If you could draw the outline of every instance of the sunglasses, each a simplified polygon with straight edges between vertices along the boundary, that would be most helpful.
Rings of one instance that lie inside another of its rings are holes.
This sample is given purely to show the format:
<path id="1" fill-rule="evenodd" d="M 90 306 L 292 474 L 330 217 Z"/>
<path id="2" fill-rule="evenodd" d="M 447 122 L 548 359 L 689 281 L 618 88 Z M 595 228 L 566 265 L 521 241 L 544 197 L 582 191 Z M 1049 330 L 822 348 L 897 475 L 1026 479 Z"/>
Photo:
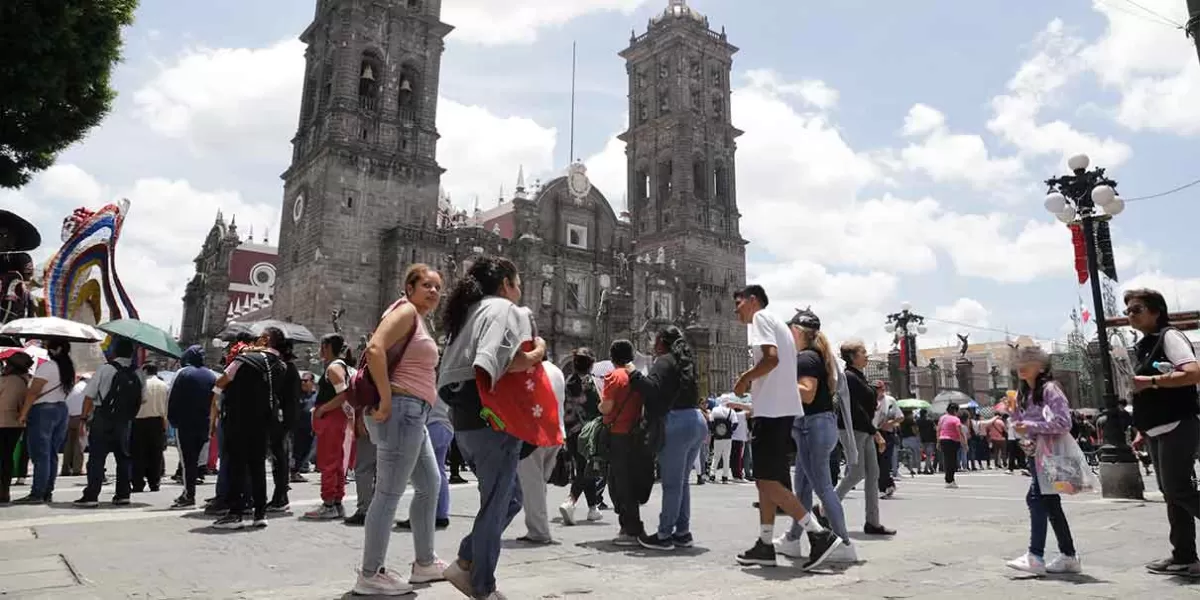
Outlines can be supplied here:
<path id="1" fill-rule="evenodd" d="M 1141 305 L 1134 305 L 1127 307 L 1124 313 L 1127 316 L 1135 316 L 1145 312 L 1146 308 Z"/>

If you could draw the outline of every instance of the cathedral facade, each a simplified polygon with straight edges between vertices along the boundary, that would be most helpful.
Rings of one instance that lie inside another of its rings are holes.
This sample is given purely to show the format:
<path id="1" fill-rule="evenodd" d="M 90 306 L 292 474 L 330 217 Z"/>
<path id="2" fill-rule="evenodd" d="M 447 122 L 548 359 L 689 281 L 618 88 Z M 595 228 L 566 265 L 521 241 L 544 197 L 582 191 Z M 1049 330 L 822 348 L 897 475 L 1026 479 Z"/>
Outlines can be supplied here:
<path id="1" fill-rule="evenodd" d="M 725 392 L 748 363 L 745 327 L 736 323 L 731 293 L 745 283 L 745 243 L 739 231 L 734 162 L 737 135 L 729 114 L 731 61 L 736 49 L 684 0 L 673 0 L 623 52 L 630 78 L 630 128 L 621 138 L 627 143 L 629 212 L 618 215 L 602 191 L 592 187 L 583 164 L 571 164 L 563 175 L 527 190 L 521 176 L 514 196 L 491 210 L 465 218 L 454 217 L 439 193 L 442 170 L 436 160 L 438 82 L 445 36 L 453 29 L 440 21 L 440 0 L 318 0 L 315 18 L 300 38 L 307 44 L 304 94 L 291 167 L 286 171 L 273 317 L 304 324 L 318 335 L 332 330 L 331 314 L 340 314 L 339 325 L 352 344 L 363 344 L 385 308 L 401 294 L 403 272 L 419 261 L 437 267 L 451 288 L 475 255 L 498 254 L 514 260 L 522 273 L 524 297 L 554 358 L 565 358 L 573 348 L 587 345 L 603 356 L 611 340 L 627 336 L 648 352 L 655 332 L 667 323 L 684 327 L 696 348 L 704 394 Z"/>

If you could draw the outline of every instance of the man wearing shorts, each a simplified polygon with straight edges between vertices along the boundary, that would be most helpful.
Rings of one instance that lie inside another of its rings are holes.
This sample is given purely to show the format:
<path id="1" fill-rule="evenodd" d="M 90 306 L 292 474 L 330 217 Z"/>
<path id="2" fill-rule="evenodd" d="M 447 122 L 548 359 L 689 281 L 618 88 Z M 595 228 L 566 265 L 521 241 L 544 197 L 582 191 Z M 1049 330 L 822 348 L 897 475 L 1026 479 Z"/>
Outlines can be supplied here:
<path id="1" fill-rule="evenodd" d="M 804 414 L 797 381 L 795 341 L 789 328 L 779 318 L 765 310 L 768 300 L 765 290 L 756 284 L 734 293 L 737 317 L 748 326 L 748 337 L 755 365 L 740 376 L 734 387 L 736 396 L 743 396 L 750 390 L 753 409 L 751 425 L 751 447 L 755 462 L 754 475 L 759 496 L 760 535 L 753 548 L 736 556 L 739 564 L 773 566 L 777 564 L 773 538 L 777 506 L 807 531 L 812 550 L 803 568 L 808 570 L 818 567 L 843 542 L 836 535 L 825 529 L 805 510 L 796 496 L 788 487 L 791 477 L 789 456 L 794 449 L 791 432 L 794 420 Z"/>

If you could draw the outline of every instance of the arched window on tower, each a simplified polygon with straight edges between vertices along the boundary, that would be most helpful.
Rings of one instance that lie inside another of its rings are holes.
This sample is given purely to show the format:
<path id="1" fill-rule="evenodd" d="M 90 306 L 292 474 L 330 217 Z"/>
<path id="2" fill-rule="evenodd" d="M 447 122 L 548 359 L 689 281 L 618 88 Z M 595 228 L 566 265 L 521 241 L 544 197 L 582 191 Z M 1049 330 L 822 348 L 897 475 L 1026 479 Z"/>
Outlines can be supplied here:
<path id="1" fill-rule="evenodd" d="M 694 192 L 697 199 L 708 199 L 708 185 L 709 177 L 707 163 L 703 158 L 696 158 L 693 162 L 693 172 Z"/>
<path id="2" fill-rule="evenodd" d="M 729 196 L 728 183 L 728 169 L 726 165 L 722 164 L 718 164 L 714 170 L 713 180 L 714 182 L 714 197 L 719 200 L 727 200 Z"/>
<path id="3" fill-rule="evenodd" d="M 378 62 L 371 57 L 365 57 L 360 64 L 360 69 L 358 89 L 359 105 L 361 109 L 374 112 L 379 108 L 379 78 L 381 74 Z"/>
<path id="4" fill-rule="evenodd" d="M 416 68 L 410 64 L 406 64 L 401 69 L 399 84 L 399 115 L 402 121 L 415 121 L 419 106 L 419 92 L 420 88 L 419 75 Z"/>
<path id="5" fill-rule="evenodd" d="M 407 0 L 407 7 L 409 11 L 414 12 L 421 12 L 423 3 L 422 0 Z"/>

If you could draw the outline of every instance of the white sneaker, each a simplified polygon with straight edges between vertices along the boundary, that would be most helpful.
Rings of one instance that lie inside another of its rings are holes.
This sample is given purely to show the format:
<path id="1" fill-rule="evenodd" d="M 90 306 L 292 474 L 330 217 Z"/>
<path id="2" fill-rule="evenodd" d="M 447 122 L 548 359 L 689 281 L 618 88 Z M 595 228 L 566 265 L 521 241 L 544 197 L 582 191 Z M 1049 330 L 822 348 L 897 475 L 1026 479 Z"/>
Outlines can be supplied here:
<path id="1" fill-rule="evenodd" d="M 831 563 L 859 563 L 856 551 L 856 546 L 847 541 L 836 548 L 833 552 L 826 560 L 826 564 Z"/>
<path id="2" fill-rule="evenodd" d="M 1006 565 L 1012 569 L 1040 576 L 1046 574 L 1047 570 L 1043 559 L 1028 553 L 1007 562 Z"/>
<path id="3" fill-rule="evenodd" d="M 948 489 L 957 489 L 958 487 L 957 483 L 955 482 L 949 482 L 944 486 Z"/>
<path id="4" fill-rule="evenodd" d="M 1076 556 L 1059 555 L 1044 567 L 1047 573 L 1062 574 L 1077 574 L 1082 572 L 1082 565 L 1080 559 Z"/>
<path id="5" fill-rule="evenodd" d="M 776 553 L 792 558 L 804 558 L 802 544 L 803 535 L 800 539 L 792 540 L 788 540 L 786 533 L 773 540 L 773 543 Z"/>
<path id="6" fill-rule="evenodd" d="M 457 561 L 452 561 L 442 574 L 443 578 L 454 586 L 459 591 L 468 597 L 473 597 L 473 592 L 471 587 L 470 572 L 461 568 Z"/>
<path id="7" fill-rule="evenodd" d="M 575 504 L 568 501 L 559 506 L 559 511 L 564 525 L 575 525 Z"/>
<path id="8" fill-rule="evenodd" d="M 440 581 L 445 579 L 444 573 L 449 566 L 446 562 L 436 558 L 430 565 L 421 565 L 414 561 L 412 567 L 409 583 L 414 584 L 428 583 Z"/>
<path id="9" fill-rule="evenodd" d="M 382 570 L 370 576 L 363 575 L 360 571 L 356 584 L 353 589 L 353 593 L 357 595 L 390 596 L 399 596 L 413 593 L 413 587 L 403 581 L 392 572 Z"/>
<path id="10" fill-rule="evenodd" d="M 587 517 L 587 521 L 592 522 L 597 522 L 602 520 L 603 516 L 601 512 L 598 507 L 592 506 L 594 507 L 589 507 L 589 511 Z"/>

